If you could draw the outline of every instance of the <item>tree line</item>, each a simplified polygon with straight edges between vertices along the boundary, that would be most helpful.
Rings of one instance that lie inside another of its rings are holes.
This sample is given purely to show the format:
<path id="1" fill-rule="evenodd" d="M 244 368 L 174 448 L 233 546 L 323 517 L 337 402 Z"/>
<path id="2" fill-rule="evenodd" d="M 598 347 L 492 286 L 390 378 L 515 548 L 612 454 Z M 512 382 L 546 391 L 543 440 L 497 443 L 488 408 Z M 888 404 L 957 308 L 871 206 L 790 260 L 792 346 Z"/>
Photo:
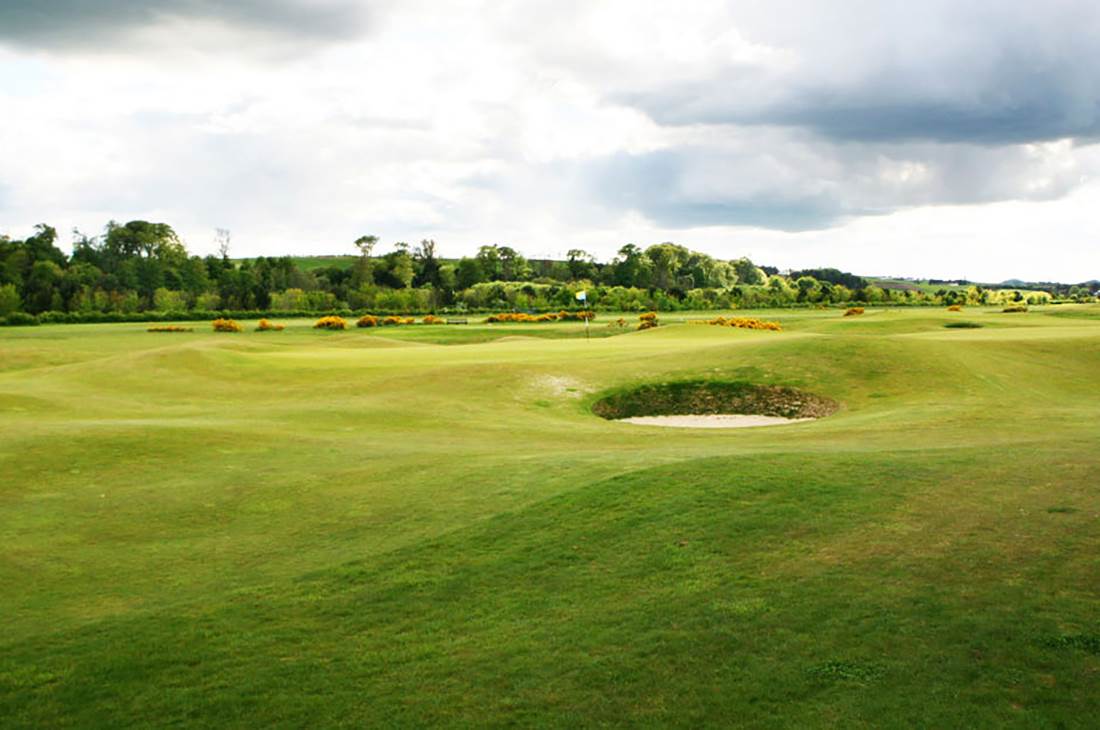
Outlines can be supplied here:
<path id="1" fill-rule="evenodd" d="M 708 309 L 861 303 L 926 304 L 986 304 L 1005 300 L 1037 303 L 1051 298 L 1047 292 L 1004 292 L 972 285 L 964 290 L 945 288 L 933 293 L 878 288 L 860 276 L 828 268 L 781 273 L 773 267 L 759 266 L 746 257 L 723 261 L 668 241 L 646 247 L 626 243 L 611 260 L 603 262 L 582 249 L 569 250 L 564 260 L 528 259 L 511 246 L 482 245 L 475 255 L 453 260 L 439 258 L 434 240 L 423 240 L 418 244 L 397 243 L 389 253 L 377 254 L 378 237 L 365 235 L 354 242 L 358 254 L 351 266 L 332 265 L 306 270 L 290 256 L 234 260 L 229 257 L 229 233 L 219 230 L 219 255 L 192 256 L 170 225 L 137 220 L 122 224 L 111 221 L 100 235 L 90 236 L 74 231 L 71 255 L 57 247 L 57 230 L 42 223 L 23 241 L 0 235 L 0 317 L 36 316 L 45 321 L 89 321 L 150 313 L 175 314 L 225 312 L 303 312 L 365 311 L 414 313 L 484 310 L 538 310 L 576 306 L 575 292 L 586 290 L 590 307 L 615 311 Z"/>

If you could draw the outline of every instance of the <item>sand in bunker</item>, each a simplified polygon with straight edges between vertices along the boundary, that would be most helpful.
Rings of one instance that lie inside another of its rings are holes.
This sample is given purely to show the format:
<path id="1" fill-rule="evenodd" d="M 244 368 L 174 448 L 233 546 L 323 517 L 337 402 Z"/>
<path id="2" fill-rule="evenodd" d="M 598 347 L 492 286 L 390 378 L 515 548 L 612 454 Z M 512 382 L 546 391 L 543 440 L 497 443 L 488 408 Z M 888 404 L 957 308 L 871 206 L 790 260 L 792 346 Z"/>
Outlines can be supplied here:
<path id="1" fill-rule="evenodd" d="M 759 415 L 742 415 L 725 414 L 721 415 L 680 415 L 632 417 L 617 420 L 629 423 L 640 425 L 687 428 L 739 428 L 784 425 L 816 420 L 812 418 L 789 418 Z"/>

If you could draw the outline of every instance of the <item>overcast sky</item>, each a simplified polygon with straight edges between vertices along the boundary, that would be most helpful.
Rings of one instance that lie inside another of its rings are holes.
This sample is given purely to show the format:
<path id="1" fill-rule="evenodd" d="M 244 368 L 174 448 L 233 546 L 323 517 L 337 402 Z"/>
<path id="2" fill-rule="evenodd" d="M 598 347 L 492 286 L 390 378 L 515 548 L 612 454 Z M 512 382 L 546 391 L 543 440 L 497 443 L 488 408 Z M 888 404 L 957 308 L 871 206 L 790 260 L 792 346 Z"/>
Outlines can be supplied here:
<path id="1" fill-rule="evenodd" d="M 352 252 L 355 237 L 372 232 L 390 244 L 434 237 L 445 256 L 470 253 L 483 243 L 508 244 L 532 256 L 560 254 L 576 246 L 609 258 L 623 243 L 677 242 L 727 259 L 743 255 L 783 268 L 829 265 L 866 274 L 1077 281 L 1100 276 L 1100 4 L 1093 0 L 875 0 L 442 2 L 335 0 L 0 0 L 0 231 L 20 238 L 39 222 L 96 233 L 107 220 L 149 219 L 171 223 L 195 253 L 212 252 L 215 227 L 231 229 L 234 256 Z"/>

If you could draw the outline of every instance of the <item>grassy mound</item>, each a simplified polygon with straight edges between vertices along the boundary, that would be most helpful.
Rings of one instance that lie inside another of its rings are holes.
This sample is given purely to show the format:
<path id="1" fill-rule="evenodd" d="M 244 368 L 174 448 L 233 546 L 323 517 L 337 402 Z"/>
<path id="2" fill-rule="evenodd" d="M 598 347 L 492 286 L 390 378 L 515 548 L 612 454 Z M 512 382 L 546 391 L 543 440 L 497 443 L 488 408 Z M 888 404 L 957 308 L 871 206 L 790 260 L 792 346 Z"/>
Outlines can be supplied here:
<path id="1" fill-rule="evenodd" d="M 758 385 L 741 381 L 720 381 L 690 380 L 677 382 L 644 385 L 626 390 L 615 391 L 599 399 L 592 407 L 593 412 L 606 419 L 618 419 L 640 416 L 737 414 L 775 416 L 789 418 L 820 418 L 836 411 L 839 405 L 831 399 L 784 386 Z"/>
<path id="2" fill-rule="evenodd" d="M 1100 305 L 1061 305 L 1001 319 L 998 307 L 963 315 L 930 308 L 877 309 L 847 320 L 836 310 L 737 311 L 783 324 L 783 336 L 675 324 L 711 315 L 678 312 L 649 334 L 575 323 L 379 327 L 321 334 L 311 318 L 288 319 L 283 333 L 225 335 L 200 322 L 190 335 L 149 337 L 146 323 L 54 325 L 0 329 L 0 727 L 709 727 L 736 724 L 748 727 L 1087 727 L 1100 712 L 1100 580 L 1100 489 L 1100 319 L 1049 312 L 1100 312 Z M 790 385 L 843 402 L 843 410 L 808 427 L 723 430 L 617 428 L 591 414 L 591 403 L 623 386 L 690 381 Z M 980 320 L 988 331 L 944 330 L 945 322 Z M 638 312 L 602 316 L 636 324 Z"/>
<path id="3" fill-rule="evenodd" d="M 981 323 L 968 321 L 960 321 L 958 322 L 950 322 L 943 325 L 945 328 L 956 329 L 976 329 L 984 327 Z"/>

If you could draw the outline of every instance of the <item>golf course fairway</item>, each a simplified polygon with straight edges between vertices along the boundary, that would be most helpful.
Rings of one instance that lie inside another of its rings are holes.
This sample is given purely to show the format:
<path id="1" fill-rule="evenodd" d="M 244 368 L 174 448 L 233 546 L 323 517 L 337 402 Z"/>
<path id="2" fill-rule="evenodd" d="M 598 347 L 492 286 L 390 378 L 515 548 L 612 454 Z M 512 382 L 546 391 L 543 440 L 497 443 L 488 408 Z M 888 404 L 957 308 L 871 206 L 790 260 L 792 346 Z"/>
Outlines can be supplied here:
<path id="1" fill-rule="evenodd" d="M 0 727 L 275 726 L 1091 727 L 1100 713 L 1100 305 L 1064 305 L 1011 314 L 995 309 L 871 309 L 855 318 L 838 311 L 790 310 L 746 313 L 782 323 L 781 333 L 687 323 L 709 315 L 661 314 L 661 326 L 645 331 L 610 329 L 602 313 L 586 339 L 582 323 L 421 326 L 326 332 L 294 319 L 280 332 L 214 333 L 208 323 L 185 323 L 193 332 L 150 333 L 143 324 L 63 325 L 0 329 Z M 591 413 L 593 401 L 616 389 L 682 379 L 786 386 L 833 399 L 840 410 L 819 420 L 763 428 L 709 429 L 648 427 L 606 420 Z"/>

